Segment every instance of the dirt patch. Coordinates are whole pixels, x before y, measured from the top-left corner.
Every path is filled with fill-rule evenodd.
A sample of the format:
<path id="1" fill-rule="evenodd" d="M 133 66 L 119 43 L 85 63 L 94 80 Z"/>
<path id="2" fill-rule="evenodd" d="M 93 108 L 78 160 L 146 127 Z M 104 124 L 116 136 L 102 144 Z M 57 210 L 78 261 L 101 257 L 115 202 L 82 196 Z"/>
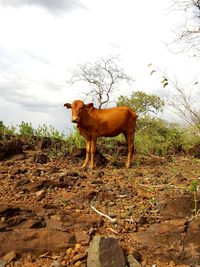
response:
<path id="1" fill-rule="evenodd" d="M 183 157 L 171 158 L 173 159 L 152 156 L 146 157 L 136 156 L 132 167 L 128 170 L 124 169 L 125 158 L 121 157 L 114 167 L 112 160 L 105 161 L 100 158 L 99 165 L 95 170 L 81 170 L 82 157 L 68 155 L 64 158 L 58 158 L 43 160 L 48 156 L 44 153 L 38 152 L 25 151 L 24 157 L 12 158 L 0 162 L 0 258 L 13 250 L 18 256 L 13 260 L 17 266 L 26 266 L 26 264 L 35 264 L 35 266 L 49 266 L 56 260 L 63 262 L 63 266 L 69 266 L 77 261 L 82 261 L 82 266 L 86 266 L 87 249 L 90 242 L 96 234 L 114 236 L 118 239 L 123 250 L 126 255 L 136 255 L 142 266 L 180 266 L 184 264 L 188 266 L 197 266 L 200 261 L 200 222 L 198 213 L 200 197 L 197 193 L 197 203 L 195 207 L 194 194 L 191 190 L 191 181 L 199 181 L 200 173 L 200 161 L 196 159 Z M 74 262 L 66 252 L 68 248 L 72 248 L 75 257 Z M 75 251 L 76 243 L 82 243 L 80 252 Z M 92 207 L 110 217 L 100 216 Z"/>

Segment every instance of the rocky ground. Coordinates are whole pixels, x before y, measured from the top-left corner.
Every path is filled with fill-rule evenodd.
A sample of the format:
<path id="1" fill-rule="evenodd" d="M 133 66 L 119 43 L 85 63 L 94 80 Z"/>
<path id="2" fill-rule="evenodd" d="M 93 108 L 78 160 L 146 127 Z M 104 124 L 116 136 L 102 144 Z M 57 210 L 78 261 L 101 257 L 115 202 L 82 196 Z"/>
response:
<path id="1" fill-rule="evenodd" d="M 128 170 L 124 168 L 125 157 L 121 156 L 113 161 L 111 155 L 107 157 L 108 161 L 97 154 L 98 166 L 95 170 L 84 170 L 80 167 L 83 161 L 81 152 L 69 154 L 64 157 L 50 157 L 41 150 L 19 150 L 12 155 L 8 153 L 3 155 L 0 162 L 0 266 L 48 267 L 59 266 L 86 266 L 88 248 L 91 241 L 96 235 L 109 236 L 115 237 L 123 250 L 124 256 L 133 255 L 140 266 L 200 266 L 200 217 L 198 213 L 200 196 L 198 191 L 192 191 L 200 178 L 200 159 L 184 156 L 157 157 L 152 155 L 144 156 L 136 155 L 132 167 Z M 136 266 L 127 262 L 127 266 Z"/>

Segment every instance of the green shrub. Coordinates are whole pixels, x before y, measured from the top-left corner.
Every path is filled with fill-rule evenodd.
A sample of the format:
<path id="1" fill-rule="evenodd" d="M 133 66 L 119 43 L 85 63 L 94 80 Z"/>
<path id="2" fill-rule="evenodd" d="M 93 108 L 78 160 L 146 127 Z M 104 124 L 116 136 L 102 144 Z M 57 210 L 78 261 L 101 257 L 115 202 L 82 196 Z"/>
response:
<path id="1" fill-rule="evenodd" d="M 161 156 L 183 153 L 188 153 L 195 156 L 197 149 L 193 152 L 193 148 L 199 147 L 199 137 L 194 134 L 190 128 L 185 129 L 175 124 L 171 124 L 161 119 L 148 116 L 144 116 L 138 119 L 135 136 L 135 153 L 144 155 L 153 154 Z M 70 152 L 77 147 L 81 148 L 85 147 L 85 141 L 76 128 L 67 136 L 63 133 L 61 133 L 52 126 L 47 126 L 43 124 L 36 129 L 32 127 L 31 123 L 26 123 L 23 121 L 17 128 L 13 126 L 6 126 L 0 121 L 0 128 L 1 138 L 6 138 L 15 136 L 19 134 L 28 137 L 27 141 L 33 137 L 39 138 L 46 137 L 51 138 L 51 146 L 50 150 L 54 151 L 56 155 L 61 155 L 66 152 Z M 123 134 L 112 138 L 102 137 L 98 139 L 97 149 L 102 153 L 111 155 L 116 158 L 119 158 L 120 154 L 123 150 L 123 146 L 127 146 Z M 55 152 L 56 150 L 60 151 Z"/>
<path id="2" fill-rule="evenodd" d="M 77 129 L 74 131 L 73 131 L 67 136 L 66 141 L 66 149 L 70 152 L 75 148 L 81 148 L 85 147 L 85 143 L 84 139 L 79 133 Z"/>
<path id="3" fill-rule="evenodd" d="M 34 130 L 31 123 L 27 123 L 23 121 L 22 120 L 21 124 L 18 125 L 19 130 L 19 134 L 22 135 L 30 137 L 34 135 Z"/>
<path id="4" fill-rule="evenodd" d="M 12 126 L 14 125 L 9 126 L 5 126 L 1 120 L 0 123 L 0 131 L 1 135 L 3 138 L 7 136 L 12 136 L 16 135 L 16 127 Z"/>
<path id="5" fill-rule="evenodd" d="M 150 153 L 162 156 L 164 156 L 170 153 L 179 153 L 184 151 L 185 130 L 181 128 L 175 124 L 171 124 L 161 119 L 156 118 L 152 118 L 147 116 L 138 120 L 136 136 L 136 142 L 135 140 L 137 152 L 141 154 L 146 154 Z"/>

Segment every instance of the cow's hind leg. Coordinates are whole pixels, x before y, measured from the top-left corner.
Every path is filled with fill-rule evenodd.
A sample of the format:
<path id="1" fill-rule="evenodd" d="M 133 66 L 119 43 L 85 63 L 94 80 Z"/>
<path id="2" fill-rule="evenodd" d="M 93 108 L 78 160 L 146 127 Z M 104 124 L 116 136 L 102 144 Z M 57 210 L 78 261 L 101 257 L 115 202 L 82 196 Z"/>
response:
<path id="1" fill-rule="evenodd" d="M 132 132 L 128 132 L 124 133 L 127 143 L 128 149 L 128 156 L 126 164 L 126 167 L 129 168 L 131 164 L 133 156 L 133 136 Z"/>
<path id="2" fill-rule="evenodd" d="M 90 147 L 91 151 L 91 158 L 90 167 L 93 168 L 95 167 L 94 159 L 96 148 L 97 138 L 93 138 L 91 141 L 91 149 Z"/>
<path id="3" fill-rule="evenodd" d="M 91 141 L 90 140 L 86 140 L 86 157 L 83 165 L 82 166 L 83 168 L 86 167 L 90 159 L 90 153 L 91 145 Z"/>

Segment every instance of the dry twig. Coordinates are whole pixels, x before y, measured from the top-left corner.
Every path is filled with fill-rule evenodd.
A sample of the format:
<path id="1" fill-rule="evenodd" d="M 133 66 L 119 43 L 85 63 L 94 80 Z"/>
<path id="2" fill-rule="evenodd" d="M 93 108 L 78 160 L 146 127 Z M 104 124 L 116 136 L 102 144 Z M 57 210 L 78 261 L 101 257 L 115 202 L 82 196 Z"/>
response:
<path id="1" fill-rule="evenodd" d="M 99 211 L 93 206 L 91 205 L 90 207 L 98 214 L 101 216 L 105 217 L 106 218 L 112 222 L 115 222 L 116 220 L 116 218 L 112 218 L 109 216 Z"/>

